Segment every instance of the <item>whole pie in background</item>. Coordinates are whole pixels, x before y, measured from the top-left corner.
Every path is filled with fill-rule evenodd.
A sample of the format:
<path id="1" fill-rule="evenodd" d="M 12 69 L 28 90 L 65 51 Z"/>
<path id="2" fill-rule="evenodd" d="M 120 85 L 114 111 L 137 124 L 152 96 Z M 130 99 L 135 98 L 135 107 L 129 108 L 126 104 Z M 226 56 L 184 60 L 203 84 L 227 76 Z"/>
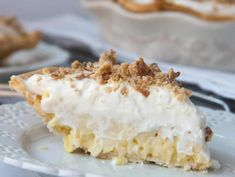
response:
<path id="1" fill-rule="evenodd" d="M 162 11 L 175 11 L 188 14 L 194 16 L 199 17 L 199 18 L 211 21 L 215 21 L 234 20 L 235 18 L 235 1 L 233 0 L 118 0 L 117 2 L 123 7 L 128 10 L 135 12 L 141 13 L 145 12 Z"/>

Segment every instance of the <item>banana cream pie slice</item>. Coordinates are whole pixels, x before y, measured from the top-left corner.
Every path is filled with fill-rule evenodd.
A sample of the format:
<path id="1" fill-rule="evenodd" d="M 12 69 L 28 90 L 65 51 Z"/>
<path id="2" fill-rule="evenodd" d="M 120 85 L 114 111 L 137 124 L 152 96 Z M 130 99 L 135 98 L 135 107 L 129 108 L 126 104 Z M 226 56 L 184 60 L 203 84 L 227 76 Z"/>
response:
<path id="1" fill-rule="evenodd" d="M 230 20 L 234 20 L 235 18 L 235 0 L 163 0 L 165 1 L 164 5 L 164 9 L 166 10 L 170 10 L 182 12 L 185 12 L 192 15 L 208 20 L 217 21 Z"/>
<path id="2" fill-rule="evenodd" d="M 65 150 L 69 152 L 73 152 L 77 149 L 81 149 L 95 157 L 107 159 L 112 159 L 118 164 L 125 164 L 129 162 L 152 162 L 159 165 L 168 166 L 182 167 L 188 170 L 205 170 L 211 167 L 212 161 L 206 144 L 210 139 L 212 135 L 211 129 L 206 126 L 204 117 L 197 109 L 193 103 L 189 100 L 190 92 L 184 88 L 175 80 L 180 74 L 171 70 L 167 73 L 163 73 L 156 64 L 146 64 L 141 58 L 130 64 L 127 63 L 115 64 L 116 59 L 114 50 L 101 55 L 98 63 L 81 63 L 78 61 L 73 62 L 71 68 L 48 68 L 16 76 L 12 76 L 9 83 L 11 88 L 14 89 L 24 96 L 40 115 L 50 130 L 62 136 Z"/>

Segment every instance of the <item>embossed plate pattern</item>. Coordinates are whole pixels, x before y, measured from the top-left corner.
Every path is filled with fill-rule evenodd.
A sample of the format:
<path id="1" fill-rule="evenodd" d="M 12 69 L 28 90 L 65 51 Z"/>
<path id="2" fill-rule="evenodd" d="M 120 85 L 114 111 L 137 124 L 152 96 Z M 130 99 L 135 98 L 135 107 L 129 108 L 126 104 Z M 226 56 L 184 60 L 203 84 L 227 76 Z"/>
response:
<path id="1" fill-rule="evenodd" d="M 159 176 L 163 177 L 180 176 L 186 175 L 190 177 L 198 176 L 199 177 L 203 176 L 214 177 L 224 176 L 229 177 L 235 176 L 235 143 L 234 139 L 235 135 L 235 115 L 224 111 L 216 111 L 206 108 L 200 107 L 201 111 L 205 113 L 209 125 L 215 133 L 212 142 L 209 144 L 213 159 L 217 160 L 221 163 L 221 168 L 216 170 L 210 171 L 207 174 L 199 172 L 186 172 L 181 169 L 171 168 L 166 168 L 150 164 L 130 164 L 123 166 L 118 166 L 112 165 L 111 161 L 107 160 L 100 160 L 81 154 L 69 154 L 64 152 L 61 138 L 48 132 L 47 128 L 41 122 L 30 106 L 29 106 L 24 102 L 19 102 L 21 103 L 4 105 L 0 106 L 0 161 L 22 168 L 53 175 L 70 177 L 75 176 L 101 176 L 124 177 L 134 176 L 136 177 L 149 176 L 147 177 Z"/>

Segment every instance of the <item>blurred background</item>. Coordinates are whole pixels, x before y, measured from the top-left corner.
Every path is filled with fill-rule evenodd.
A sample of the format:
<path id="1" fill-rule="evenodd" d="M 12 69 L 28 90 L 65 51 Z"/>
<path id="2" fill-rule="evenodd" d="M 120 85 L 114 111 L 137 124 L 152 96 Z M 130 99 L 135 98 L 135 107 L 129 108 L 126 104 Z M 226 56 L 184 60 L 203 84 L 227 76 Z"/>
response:
<path id="1" fill-rule="evenodd" d="M 2 15 L 8 15 L 12 16 L 12 15 L 16 16 L 20 19 L 27 20 L 37 20 L 49 18 L 59 16 L 57 15 L 70 14 L 79 15 L 84 13 L 86 11 L 81 8 L 80 7 L 79 0 L 61 0 L 51 1 L 43 0 L 39 1 L 25 0 L 18 1 L 12 0 L 2 0 L 4 1 L 0 1 L 0 10 Z"/>

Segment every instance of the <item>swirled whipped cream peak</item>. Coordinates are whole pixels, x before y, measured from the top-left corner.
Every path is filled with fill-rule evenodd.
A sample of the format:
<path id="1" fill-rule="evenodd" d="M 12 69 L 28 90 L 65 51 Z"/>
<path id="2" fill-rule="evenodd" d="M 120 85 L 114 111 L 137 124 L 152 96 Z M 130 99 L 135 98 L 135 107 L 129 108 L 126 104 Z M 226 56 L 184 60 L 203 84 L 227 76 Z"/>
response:
<path id="1" fill-rule="evenodd" d="M 116 53 L 112 50 L 101 55 L 98 62 L 92 63 L 81 63 L 78 61 L 73 62 L 70 68 L 46 68 L 35 72 L 11 77 L 10 86 L 25 96 L 29 103 L 33 105 L 37 111 L 42 117 L 51 131 L 62 134 L 66 151 L 73 152 L 77 149 L 82 149 L 93 156 L 108 159 L 113 158 L 117 164 L 124 164 L 128 162 L 141 162 L 145 161 L 167 166 L 173 166 L 182 167 L 186 169 L 201 170 L 205 170 L 211 167 L 211 158 L 206 143 L 210 140 L 212 133 L 211 129 L 206 126 L 206 122 L 203 114 L 198 111 L 196 107 L 189 99 L 191 92 L 184 88 L 175 80 L 180 74 L 172 69 L 165 73 L 161 71 L 157 64 L 146 64 L 142 58 L 138 59 L 130 64 L 126 63 L 116 64 Z"/>

